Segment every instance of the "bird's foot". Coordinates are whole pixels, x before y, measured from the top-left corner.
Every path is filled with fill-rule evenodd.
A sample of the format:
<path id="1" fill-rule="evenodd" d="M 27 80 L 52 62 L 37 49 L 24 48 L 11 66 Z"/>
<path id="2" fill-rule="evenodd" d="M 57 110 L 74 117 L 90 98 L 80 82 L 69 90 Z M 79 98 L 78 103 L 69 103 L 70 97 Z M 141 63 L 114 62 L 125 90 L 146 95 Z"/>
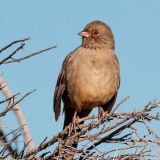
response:
<path id="1" fill-rule="evenodd" d="M 77 116 L 77 112 L 75 112 L 72 120 L 73 127 L 75 134 L 76 132 L 76 127 L 79 126 L 79 116 Z"/>
<path id="2" fill-rule="evenodd" d="M 100 105 L 98 108 L 98 120 L 101 119 L 104 113 L 104 111 L 102 107 Z"/>
<path id="3" fill-rule="evenodd" d="M 108 111 L 104 111 L 104 109 L 100 106 L 99 105 L 98 112 L 98 120 L 101 120 L 99 119 L 104 118 L 109 114 Z"/>

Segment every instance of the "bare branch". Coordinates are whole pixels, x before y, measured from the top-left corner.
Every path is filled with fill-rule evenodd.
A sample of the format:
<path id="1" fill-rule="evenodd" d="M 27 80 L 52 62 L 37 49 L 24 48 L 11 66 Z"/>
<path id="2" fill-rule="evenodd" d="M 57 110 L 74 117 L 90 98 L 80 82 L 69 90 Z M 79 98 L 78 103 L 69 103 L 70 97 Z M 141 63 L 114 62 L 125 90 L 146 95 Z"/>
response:
<path id="1" fill-rule="evenodd" d="M 53 46 L 39 51 L 37 52 L 35 52 L 31 54 L 30 54 L 27 56 L 20 58 L 16 59 L 14 58 L 15 59 L 8 61 L 6 61 L 2 64 L 14 63 L 15 62 L 19 62 L 32 57 L 42 53 L 46 51 L 50 50 L 57 47 L 58 46 Z"/>
<path id="2" fill-rule="evenodd" d="M 149 153 L 147 149 L 151 148 L 151 143 L 155 145 L 159 146 L 160 140 L 157 140 L 157 136 L 153 130 L 149 129 L 149 126 L 141 122 L 147 122 L 153 120 L 159 120 L 160 115 L 152 115 L 151 112 L 153 109 L 160 108 L 160 104 L 156 102 L 152 102 L 145 106 L 143 110 L 125 113 L 116 113 L 106 114 L 105 112 L 101 119 L 97 119 L 98 115 L 88 117 L 84 118 L 79 121 L 80 122 L 87 119 L 91 119 L 92 120 L 84 124 L 80 124 L 74 127 L 73 128 L 74 124 L 71 124 L 50 140 L 42 142 L 39 147 L 36 148 L 30 152 L 25 155 L 24 158 L 32 159 L 37 153 L 43 150 L 57 142 L 60 142 L 56 150 L 44 159 L 54 159 L 52 160 L 61 159 L 67 159 L 68 155 L 74 154 L 76 158 L 81 160 L 84 159 L 91 159 L 95 158 L 106 159 L 110 160 L 117 159 L 121 160 L 124 159 L 132 159 L 140 157 L 152 157 L 153 155 Z M 104 151 L 98 149 L 98 145 L 99 146 L 107 144 L 118 145 L 120 149 L 110 150 L 108 146 Z M 145 128 L 148 133 L 141 135 L 139 134 L 137 129 L 134 128 L 135 124 L 141 124 Z M 78 138 L 79 144 L 81 142 L 86 143 L 81 148 L 77 149 L 73 148 L 72 145 Z M 120 153 L 114 157 L 110 157 L 111 152 L 113 156 L 118 150 Z M 68 138 L 64 140 L 61 138 L 65 135 L 68 135 Z M 98 127 L 97 131 L 91 132 Z M 148 139 L 151 135 L 153 139 Z M 79 132 L 74 132 L 78 130 L 79 128 Z M 124 151 L 122 153 L 119 151 Z"/>
<path id="3" fill-rule="evenodd" d="M 22 100 L 27 96 L 33 92 L 30 92 L 27 94 L 18 101 L 15 103 L 13 98 L 11 101 L 11 106 L 3 113 L 1 114 L 5 114 L 5 112 L 9 110 L 13 107 L 15 109 L 13 110 L 18 120 L 20 126 L 24 126 L 23 130 L 24 136 L 26 143 L 30 142 L 29 146 L 28 144 L 28 149 L 29 151 L 33 149 L 34 147 L 32 140 L 31 142 L 32 138 L 31 133 L 29 131 L 29 127 L 28 129 L 27 123 L 25 119 L 24 115 L 18 103 Z M 2 92 L 6 98 L 8 98 L 13 97 L 13 96 L 6 83 L 3 79 L 4 78 L 0 77 L 0 86 L 6 86 L 2 88 Z"/>
<path id="4" fill-rule="evenodd" d="M 126 97 L 119 103 L 115 106 L 111 112 L 112 113 L 114 113 L 120 105 L 122 105 L 128 98 L 129 100 L 129 96 Z"/>
<path id="5" fill-rule="evenodd" d="M 25 99 L 23 98 L 25 98 L 34 92 L 36 90 L 32 90 L 34 91 L 31 91 L 27 93 L 17 101 L 13 101 L 15 102 L 4 110 L 5 111 L 0 112 L 0 117 L 5 116 L 7 112 L 11 111 L 12 109 L 16 110 L 14 107 L 18 104 L 23 100 Z M 11 99 L 9 97 L 8 99 L 12 100 L 13 97 L 14 99 L 14 95 Z"/>
<path id="6" fill-rule="evenodd" d="M 26 39 L 17 40 L 12 42 L 6 46 L 1 49 L 0 48 L 0 53 L 1 53 L 12 46 L 13 45 L 19 43 L 24 42 L 30 39 L 31 38 L 24 38 Z"/>
<path id="7" fill-rule="evenodd" d="M 25 44 L 26 43 L 22 43 L 16 50 L 5 58 L 1 61 L 0 60 L 0 65 L 5 63 L 7 60 L 12 58 L 12 56 L 16 54 L 19 50 L 23 49 L 23 48 Z"/>

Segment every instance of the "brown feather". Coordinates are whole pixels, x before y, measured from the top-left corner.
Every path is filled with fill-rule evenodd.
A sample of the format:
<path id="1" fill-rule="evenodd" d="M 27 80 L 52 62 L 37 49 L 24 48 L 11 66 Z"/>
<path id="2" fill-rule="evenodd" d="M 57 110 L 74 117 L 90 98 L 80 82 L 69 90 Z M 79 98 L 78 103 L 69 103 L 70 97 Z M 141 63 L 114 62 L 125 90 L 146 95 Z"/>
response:
<path id="1" fill-rule="evenodd" d="M 60 73 L 57 82 L 55 90 L 54 99 L 54 105 L 55 119 L 57 120 L 60 114 L 61 106 L 61 99 L 63 99 L 64 105 L 65 118 L 64 123 L 64 127 L 70 124 L 72 121 L 75 111 L 80 118 L 87 116 L 91 112 L 94 107 L 98 106 L 102 106 L 103 109 L 110 112 L 114 104 L 120 83 L 120 72 L 118 60 L 114 52 L 114 38 L 111 29 L 104 23 L 100 21 L 94 21 L 87 25 L 83 31 L 82 37 L 84 36 L 82 40 L 82 45 L 69 54 L 65 59 Z"/>

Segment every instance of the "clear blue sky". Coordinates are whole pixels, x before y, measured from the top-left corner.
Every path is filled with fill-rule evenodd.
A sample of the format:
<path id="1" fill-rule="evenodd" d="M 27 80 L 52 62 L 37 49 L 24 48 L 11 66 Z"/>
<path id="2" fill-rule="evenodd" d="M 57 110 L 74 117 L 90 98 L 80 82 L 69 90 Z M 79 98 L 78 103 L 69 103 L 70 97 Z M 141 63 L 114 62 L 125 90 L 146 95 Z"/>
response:
<path id="1" fill-rule="evenodd" d="M 61 65 L 66 55 L 81 44 L 81 37 L 76 34 L 84 28 L 84 26 L 88 23 L 94 20 L 101 20 L 105 22 L 111 27 L 115 37 L 116 47 L 116 53 L 119 59 L 121 70 L 121 85 L 118 96 L 117 103 L 123 98 L 128 95 L 131 97 L 120 109 L 124 111 L 131 111 L 142 108 L 147 103 L 150 101 L 160 97 L 160 75 L 159 77 L 160 69 L 160 1 L 158 0 L 151 1 L 147 0 L 133 0 L 135 1 L 123 0 L 119 1 L 113 0 L 104 0 L 98 1 L 88 0 L 74 1 L 76 0 L 65 1 L 59 0 L 55 1 L 51 0 L 42 1 L 38 0 L 26 0 L 28 1 L 16 0 L 12 1 L 8 0 L 4 0 L 0 2 L 0 48 L 14 40 L 31 37 L 31 40 L 27 42 L 24 53 L 29 53 L 54 45 L 58 45 L 58 47 L 46 53 L 19 63 L 2 66 L 0 73 L 4 73 L 4 77 L 13 93 L 21 92 L 23 94 L 33 89 L 37 89 L 37 91 L 32 95 L 24 100 L 21 104 L 23 110 L 25 114 L 36 145 L 38 145 L 46 136 L 50 137 L 60 131 L 63 125 L 63 117 L 57 122 L 54 121 L 52 106 L 54 88 Z M 9 113 L 4 121 L 6 129 L 9 131 L 16 127 L 14 122 L 15 120 L 11 113 Z"/>

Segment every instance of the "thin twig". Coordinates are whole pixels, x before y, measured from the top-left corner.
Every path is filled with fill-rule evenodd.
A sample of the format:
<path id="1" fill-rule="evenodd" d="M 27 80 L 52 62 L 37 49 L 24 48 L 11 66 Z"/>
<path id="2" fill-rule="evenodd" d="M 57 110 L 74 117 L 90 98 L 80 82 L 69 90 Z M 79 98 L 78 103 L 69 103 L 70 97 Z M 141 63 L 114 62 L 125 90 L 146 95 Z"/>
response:
<path id="1" fill-rule="evenodd" d="M 32 57 L 42 53 L 46 51 L 50 50 L 57 47 L 58 46 L 53 46 L 39 51 L 37 52 L 35 52 L 24 57 L 12 60 L 8 61 L 7 60 L 4 64 L 12 63 L 16 62 L 20 62 L 21 61 Z"/>
<path id="2" fill-rule="evenodd" d="M 8 59 L 12 58 L 12 56 L 16 54 L 19 50 L 23 49 L 23 48 L 25 44 L 26 43 L 22 43 L 16 50 L 5 58 L 1 61 L 0 60 L 0 65 L 5 63 Z"/>
<path id="3" fill-rule="evenodd" d="M 2 52 L 10 47 L 15 44 L 22 42 L 24 42 L 30 39 L 31 38 L 24 38 L 26 39 L 17 40 L 12 42 L 6 46 L 1 49 L 0 48 L 0 53 L 2 53 Z"/>
<path id="4" fill-rule="evenodd" d="M 114 113 L 120 105 L 122 105 L 126 100 L 130 98 L 131 97 L 127 96 L 119 103 L 112 109 L 111 113 Z"/>

